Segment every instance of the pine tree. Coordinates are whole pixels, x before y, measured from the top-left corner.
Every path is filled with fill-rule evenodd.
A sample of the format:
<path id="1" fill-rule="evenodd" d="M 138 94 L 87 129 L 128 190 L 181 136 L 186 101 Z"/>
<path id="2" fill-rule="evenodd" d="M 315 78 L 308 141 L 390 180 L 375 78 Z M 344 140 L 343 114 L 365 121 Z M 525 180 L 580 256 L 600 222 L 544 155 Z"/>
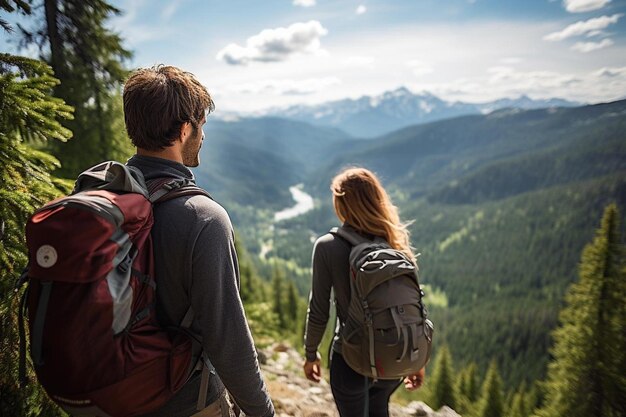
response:
<path id="1" fill-rule="evenodd" d="M 258 294 L 260 284 L 255 272 L 248 253 L 242 243 L 238 235 L 235 240 L 235 249 L 237 254 L 240 274 L 240 293 L 244 305 L 260 301 L 260 297 Z"/>
<path id="2" fill-rule="evenodd" d="M 513 395 L 512 400 L 508 407 L 507 417 L 529 417 L 529 411 L 527 408 L 526 391 L 525 384 L 523 383 Z"/>
<path id="3" fill-rule="evenodd" d="M 463 387 L 463 393 L 471 402 L 475 402 L 478 398 L 478 390 L 479 392 L 477 373 L 477 367 L 476 363 L 471 363 L 466 369 L 466 374 L 465 383 Z"/>
<path id="4" fill-rule="evenodd" d="M 34 44 L 41 48 L 41 57 L 52 66 L 55 76 L 62 82 L 55 89 L 55 96 L 60 97 L 75 108 L 74 120 L 63 124 L 73 132 L 75 140 L 65 143 L 51 144 L 50 149 L 63 164 L 57 174 L 73 179 L 84 169 L 102 160 L 111 159 L 123 160 L 132 154 L 133 149 L 125 133 L 121 96 L 121 86 L 128 73 L 121 63 L 132 55 L 123 46 L 119 36 L 106 27 L 106 21 L 111 16 L 120 14 L 120 11 L 103 0 L 40 0 L 45 14 L 42 19 L 43 25 L 31 31 L 23 30 L 25 44 Z"/>
<path id="5" fill-rule="evenodd" d="M 298 304 L 299 306 L 297 290 L 293 281 L 294 280 L 288 280 L 287 289 L 287 313 L 290 320 L 290 326 L 292 330 L 297 332 L 299 329 L 299 322 L 300 324 L 299 315 L 299 311 Z"/>
<path id="6" fill-rule="evenodd" d="M 549 365 L 546 384 L 546 399 L 538 414 L 543 417 L 570 416 L 603 416 L 610 417 L 626 415 L 626 305 L 626 284 L 625 251 L 620 235 L 618 210 L 614 204 L 605 209 L 601 224 L 593 240 L 583 251 L 579 272 L 579 281 L 571 285 L 565 299 L 567 304 L 560 313 L 560 326 L 553 332 L 554 344 L 552 351 L 554 359 Z"/>
<path id="7" fill-rule="evenodd" d="M 454 409 L 456 406 L 456 395 L 453 384 L 452 377 L 452 361 L 448 346 L 443 346 L 437 355 L 432 378 L 430 383 L 431 387 L 431 398 L 429 404 L 435 411 L 445 405 Z"/>
<path id="8" fill-rule="evenodd" d="M 481 392 L 481 397 L 478 406 L 478 417 L 504 417 L 504 400 L 502 390 L 502 382 L 497 369 L 497 365 L 495 361 L 492 361 L 485 377 Z"/>
<path id="9" fill-rule="evenodd" d="M 60 415 L 58 408 L 48 401 L 46 396 L 38 385 L 32 382 L 21 390 L 18 385 L 18 338 L 17 327 L 18 295 L 13 292 L 13 283 L 26 264 L 27 258 L 24 237 L 24 226 L 29 215 L 45 202 L 57 196 L 63 191 L 68 191 L 67 186 L 50 175 L 50 171 L 58 166 L 58 160 L 36 149 L 31 144 L 42 144 L 49 140 L 66 141 L 72 134 L 60 125 L 59 120 L 71 118 L 72 109 L 61 100 L 51 96 L 51 90 L 59 82 L 53 77 L 51 68 L 41 61 L 0 53 L 0 393 L 0 415 L 22 416 L 33 415 L 53 416 Z M 16 10 L 6 2 L 0 2 L 0 9 L 7 11 Z M 17 8 L 27 14 L 24 2 L 15 1 Z M 27 376 L 32 380 L 35 375 L 29 367 Z M 1 25 L 5 30 L 10 27 L 4 20 Z"/>
<path id="10" fill-rule="evenodd" d="M 272 286 L 273 310 L 277 317 L 279 321 L 279 325 L 281 329 L 286 329 L 285 310 L 284 306 L 283 293 L 284 277 L 282 272 L 276 265 L 273 269 Z"/>
<path id="11" fill-rule="evenodd" d="M 474 408 L 472 404 L 476 401 L 478 394 L 478 385 L 476 373 L 477 371 L 477 364 L 472 363 L 462 370 L 459 375 L 456 388 L 457 396 L 456 400 L 457 406 L 454 410 L 463 415 L 467 414 Z"/>
<path id="12" fill-rule="evenodd" d="M 536 381 L 537 382 L 533 383 L 528 391 L 525 395 L 525 408 L 528 412 L 530 416 L 534 414 L 534 410 L 538 408 L 542 400 L 540 393 L 540 389 L 539 386 L 540 382 Z"/>

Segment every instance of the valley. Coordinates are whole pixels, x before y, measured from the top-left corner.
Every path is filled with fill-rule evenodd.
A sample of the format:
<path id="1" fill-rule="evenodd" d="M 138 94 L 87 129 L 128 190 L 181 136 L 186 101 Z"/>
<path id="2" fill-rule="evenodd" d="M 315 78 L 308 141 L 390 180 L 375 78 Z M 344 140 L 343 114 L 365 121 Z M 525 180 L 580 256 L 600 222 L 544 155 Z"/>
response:
<path id="1" fill-rule="evenodd" d="M 210 162 L 195 170 L 199 185 L 206 187 L 229 211 L 240 240 L 248 250 L 260 270 L 267 270 L 269 264 L 282 264 L 304 298 L 309 291 L 311 250 L 315 239 L 337 224 L 328 188 L 331 177 L 342 167 L 359 164 L 377 172 L 399 208 L 402 219 L 414 221 L 410 227 L 412 243 L 420 255 L 421 278 L 433 295 L 433 304 L 426 297 L 436 329 L 437 344 L 447 344 L 460 366 L 475 361 L 483 371 L 494 358 L 509 388 L 544 377 L 552 332 L 566 287 L 575 280 L 582 248 L 591 238 L 605 206 L 614 201 L 623 212 L 626 207 L 626 101 L 568 108 L 504 109 L 484 115 L 469 115 L 409 126 L 369 140 L 356 139 L 338 129 L 310 125 L 303 122 L 273 118 L 247 119 L 226 123 L 218 121 L 206 127 L 208 146 L 202 148 L 202 158 Z M 301 184 L 298 192 L 307 193 L 307 211 L 284 218 L 284 209 L 293 206 L 294 184 Z"/>

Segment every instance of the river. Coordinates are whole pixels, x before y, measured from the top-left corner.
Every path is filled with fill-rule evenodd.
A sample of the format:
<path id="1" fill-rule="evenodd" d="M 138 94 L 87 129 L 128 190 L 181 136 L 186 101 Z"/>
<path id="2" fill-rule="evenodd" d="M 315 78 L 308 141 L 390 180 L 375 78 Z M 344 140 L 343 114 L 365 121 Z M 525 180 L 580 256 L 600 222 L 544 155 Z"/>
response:
<path id="1" fill-rule="evenodd" d="M 293 206 L 282 210 L 274 214 L 274 221 L 277 222 L 299 216 L 311 210 L 314 206 L 314 202 L 313 198 L 302 190 L 304 184 L 299 184 L 290 187 L 289 190 L 296 204 Z"/>

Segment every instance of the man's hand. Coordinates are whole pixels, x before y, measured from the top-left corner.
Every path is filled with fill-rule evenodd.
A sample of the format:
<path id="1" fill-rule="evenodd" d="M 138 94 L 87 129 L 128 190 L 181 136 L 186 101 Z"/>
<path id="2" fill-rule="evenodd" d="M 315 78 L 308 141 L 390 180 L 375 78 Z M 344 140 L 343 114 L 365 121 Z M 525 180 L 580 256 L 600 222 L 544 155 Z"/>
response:
<path id="1" fill-rule="evenodd" d="M 312 362 L 305 360 L 303 367 L 304 373 L 307 379 L 314 382 L 319 382 L 321 379 L 321 360 L 317 359 Z"/>
<path id="2" fill-rule="evenodd" d="M 404 378 L 404 383 L 405 387 L 408 391 L 412 391 L 420 388 L 423 383 L 425 375 L 425 370 L 423 367 L 421 370 L 414 374 L 409 375 Z"/>

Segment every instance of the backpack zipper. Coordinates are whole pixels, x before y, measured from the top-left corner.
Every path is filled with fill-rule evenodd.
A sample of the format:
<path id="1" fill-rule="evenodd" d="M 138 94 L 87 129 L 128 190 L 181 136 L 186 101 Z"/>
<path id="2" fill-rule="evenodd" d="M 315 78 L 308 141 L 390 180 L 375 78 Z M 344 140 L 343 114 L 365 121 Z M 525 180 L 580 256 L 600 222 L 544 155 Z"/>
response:
<path id="1" fill-rule="evenodd" d="M 119 208 L 109 200 L 104 197 L 97 196 L 93 196 L 78 198 L 70 196 L 63 199 L 55 203 L 43 207 L 36 212 L 38 212 L 62 206 L 75 208 L 91 212 L 106 220 L 117 227 L 121 225 L 123 221 L 123 214 Z M 109 205 L 111 210 L 116 212 L 114 214 L 109 211 L 105 205 Z"/>

